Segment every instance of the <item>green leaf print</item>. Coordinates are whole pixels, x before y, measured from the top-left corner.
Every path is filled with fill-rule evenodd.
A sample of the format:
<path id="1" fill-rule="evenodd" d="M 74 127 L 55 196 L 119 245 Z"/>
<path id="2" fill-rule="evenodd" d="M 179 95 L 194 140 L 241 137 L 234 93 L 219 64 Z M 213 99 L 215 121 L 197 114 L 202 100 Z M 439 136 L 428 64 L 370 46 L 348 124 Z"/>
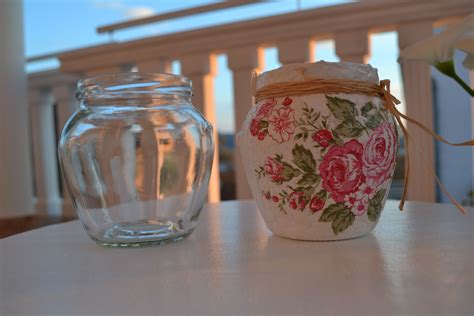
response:
<path id="1" fill-rule="evenodd" d="M 301 145 L 296 144 L 292 151 L 293 157 L 293 162 L 302 170 L 307 173 L 311 173 L 315 171 L 316 169 L 316 162 L 311 151 L 305 148 Z"/>
<path id="2" fill-rule="evenodd" d="M 348 100 L 336 97 L 326 96 L 328 109 L 339 119 L 342 120 L 354 120 L 358 115 L 358 113 L 354 103 Z"/>
<path id="3" fill-rule="evenodd" d="M 324 210 L 319 220 L 321 222 L 331 222 L 331 227 L 335 235 L 337 235 L 345 230 L 352 225 L 355 219 L 355 215 L 346 207 L 341 203 L 337 203 L 329 206 Z"/>
<path id="4" fill-rule="evenodd" d="M 345 120 L 337 126 L 335 130 L 337 134 L 348 138 L 352 138 L 357 137 L 363 132 L 364 128 L 362 124 L 357 121 L 353 120 Z"/>
<path id="5" fill-rule="evenodd" d="M 371 102 L 367 102 L 361 109 L 361 115 L 365 117 L 368 117 L 368 114 L 373 108 L 374 110 L 374 106 Z"/>
<path id="6" fill-rule="evenodd" d="M 321 179 L 322 178 L 318 175 L 314 173 L 307 173 L 303 175 L 303 176 L 298 182 L 297 184 L 301 186 L 317 186 L 319 183 Z"/>
<path id="7" fill-rule="evenodd" d="M 378 191 L 369 203 L 369 207 L 368 208 L 367 213 L 369 220 L 373 221 L 374 222 L 378 220 L 380 216 L 382 209 L 382 203 L 383 199 L 385 196 L 386 191 L 387 190 L 383 189 L 379 191 Z"/>

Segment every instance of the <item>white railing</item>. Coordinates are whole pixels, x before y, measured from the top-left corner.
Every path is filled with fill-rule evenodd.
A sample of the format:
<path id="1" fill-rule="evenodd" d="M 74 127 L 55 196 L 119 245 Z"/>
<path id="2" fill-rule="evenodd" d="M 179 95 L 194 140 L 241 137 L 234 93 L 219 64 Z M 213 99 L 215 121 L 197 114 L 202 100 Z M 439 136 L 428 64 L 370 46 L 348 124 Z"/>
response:
<path id="1" fill-rule="evenodd" d="M 462 17 L 472 12 L 472 0 L 410 0 L 370 1 L 303 11 L 231 24 L 126 42 L 109 44 L 62 53 L 58 56 L 61 63 L 60 71 L 34 74 L 29 76 L 34 149 L 35 179 L 38 207 L 53 212 L 59 212 L 61 203 L 55 147 L 57 130 L 61 128 L 74 107 L 73 92 L 75 82 L 78 77 L 123 71 L 133 65 L 140 71 L 151 72 L 169 72 L 171 60 L 180 60 L 181 72 L 192 79 L 194 91 L 193 104 L 216 126 L 213 79 L 216 73 L 216 54 L 227 54 L 229 67 L 233 74 L 235 126 L 239 128 L 253 103 L 250 86 L 252 72 L 261 70 L 263 66 L 263 48 L 270 46 L 277 46 L 281 64 L 312 61 L 314 42 L 330 38 L 334 39 L 337 54 L 342 61 L 365 62 L 370 54 L 369 34 L 385 31 L 397 31 L 400 49 L 431 35 L 433 28 L 453 19 Z M 428 126 L 433 126 L 431 75 L 429 66 L 418 62 L 407 62 L 402 68 L 407 114 L 417 119 Z M 416 200 L 435 201 L 435 190 L 432 178 L 421 161 L 413 160 L 409 197 Z M 235 167 L 237 199 L 252 198 L 245 178 L 240 157 L 236 154 Z M 433 140 L 425 134 L 413 131 L 413 138 L 429 160 L 434 161 Z M 213 168 L 208 196 L 211 202 L 220 200 L 218 168 Z M 65 196 L 65 211 L 70 210 L 70 202 Z M 57 124 L 53 124 L 55 112 Z"/>

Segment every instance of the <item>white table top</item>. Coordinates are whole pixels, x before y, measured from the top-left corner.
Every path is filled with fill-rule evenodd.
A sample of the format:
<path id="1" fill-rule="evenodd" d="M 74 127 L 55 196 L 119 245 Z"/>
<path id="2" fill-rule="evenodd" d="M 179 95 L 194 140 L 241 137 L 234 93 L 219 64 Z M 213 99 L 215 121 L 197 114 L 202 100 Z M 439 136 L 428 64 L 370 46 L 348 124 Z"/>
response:
<path id="1" fill-rule="evenodd" d="M 104 249 L 89 240 L 78 221 L 43 228 L 0 240 L 1 259 L 3 278 L 1 291 L 3 315 L 264 315 L 474 315 L 474 267 L 473 210 L 467 215 L 463 216 L 450 206 L 437 204 L 408 203 L 405 212 L 398 212 L 396 201 L 389 201 L 379 224 L 371 234 L 357 239 L 333 242 L 304 242 L 285 239 L 272 235 L 266 228 L 253 202 L 227 202 L 207 206 L 194 233 L 187 239 L 178 243 L 143 249 Z"/>

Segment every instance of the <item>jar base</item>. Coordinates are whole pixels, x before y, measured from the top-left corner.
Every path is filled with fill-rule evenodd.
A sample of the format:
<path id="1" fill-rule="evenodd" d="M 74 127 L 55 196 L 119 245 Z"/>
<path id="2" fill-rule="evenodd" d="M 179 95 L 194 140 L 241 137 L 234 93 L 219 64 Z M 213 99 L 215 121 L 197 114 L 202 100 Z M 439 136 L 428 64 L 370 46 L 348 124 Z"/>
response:
<path id="1" fill-rule="evenodd" d="M 192 233 L 193 229 L 184 230 L 179 222 L 152 220 L 142 220 L 135 222 L 127 222 L 116 224 L 101 231 L 99 238 L 94 236 L 90 236 L 96 243 L 102 246 L 110 248 L 137 248 L 155 246 L 170 243 L 184 239 Z"/>

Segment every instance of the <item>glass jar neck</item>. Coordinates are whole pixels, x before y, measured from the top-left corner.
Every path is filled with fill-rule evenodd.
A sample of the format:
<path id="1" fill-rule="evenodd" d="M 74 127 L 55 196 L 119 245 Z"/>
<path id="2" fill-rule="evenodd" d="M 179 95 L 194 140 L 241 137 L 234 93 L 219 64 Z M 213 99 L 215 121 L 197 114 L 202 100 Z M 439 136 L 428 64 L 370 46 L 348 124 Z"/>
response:
<path id="1" fill-rule="evenodd" d="M 94 106 L 114 106 L 153 107 L 163 105 L 181 105 L 190 104 L 192 93 L 191 81 L 186 77 L 178 75 L 166 74 L 154 74 L 132 72 L 118 74 L 102 75 L 85 79 L 78 82 L 76 97 L 84 107 Z"/>

